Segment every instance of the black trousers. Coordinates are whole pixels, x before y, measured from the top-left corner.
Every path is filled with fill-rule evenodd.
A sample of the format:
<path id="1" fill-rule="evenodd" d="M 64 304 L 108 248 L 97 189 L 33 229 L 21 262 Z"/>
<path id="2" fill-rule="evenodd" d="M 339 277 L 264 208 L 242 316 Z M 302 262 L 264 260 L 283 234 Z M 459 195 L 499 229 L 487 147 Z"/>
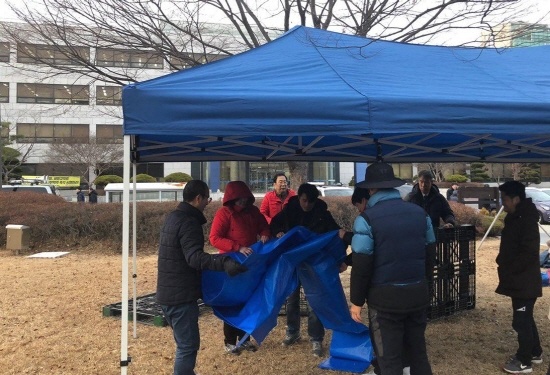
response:
<path id="1" fill-rule="evenodd" d="M 246 333 L 246 332 L 224 322 L 223 326 L 224 334 L 224 342 L 225 344 L 229 344 L 236 345 L 238 341 L 242 339 Z M 250 341 L 250 336 L 249 336 L 246 341 Z"/>
<path id="2" fill-rule="evenodd" d="M 425 332 L 427 321 L 426 309 L 408 313 L 393 313 L 380 311 L 369 307 L 369 320 L 372 340 L 381 372 L 384 375 L 402 375 L 403 371 L 403 354 L 405 350 L 408 354 L 408 360 L 410 361 L 411 375 L 432 375 L 431 367 L 429 363 L 426 349 Z"/>
<path id="3" fill-rule="evenodd" d="M 536 299 L 526 299 L 512 298 L 513 315 L 512 326 L 517 333 L 518 345 L 518 349 L 515 356 L 525 365 L 531 365 L 531 361 L 532 357 L 541 355 L 542 349 L 535 321 L 534 322 L 533 312 Z"/>

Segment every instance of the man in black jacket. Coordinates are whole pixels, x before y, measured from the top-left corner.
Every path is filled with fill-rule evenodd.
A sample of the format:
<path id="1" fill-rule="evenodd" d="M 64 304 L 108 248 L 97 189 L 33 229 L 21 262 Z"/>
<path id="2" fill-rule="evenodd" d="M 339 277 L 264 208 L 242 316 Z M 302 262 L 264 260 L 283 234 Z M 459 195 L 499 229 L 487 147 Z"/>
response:
<path id="1" fill-rule="evenodd" d="M 209 196 L 209 188 L 205 182 L 198 180 L 192 180 L 187 183 L 183 191 L 183 200 L 174 211 L 168 214 L 161 230 L 158 263 L 158 274 L 156 299 L 163 311 L 167 321 L 173 331 L 173 335 L 177 346 L 173 375 L 195 375 L 194 369 L 200 342 L 198 321 L 199 311 L 197 300 L 202 297 L 201 276 L 201 270 L 207 269 L 217 271 L 225 271 L 231 276 L 244 272 L 246 268 L 231 258 L 223 255 L 212 255 L 204 252 L 204 238 L 202 225 L 206 223 L 206 219 L 203 214 L 204 209 L 211 200 Z"/>
<path id="2" fill-rule="evenodd" d="M 404 199 L 423 207 L 426 212 L 430 217 L 432 222 L 432 226 L 435 232 L 440 227 L 440 219 L 443 220 L 445 228 L 451 228 L 456 225 L 456 220 L 453 212 L 446 198 L 440 193 L 438 188 L 433 183 L 433 178 L 431 172 L 424 170 L 418 173 L 418 183 L 414 185 L 412 192 Z"/>
<path id="3" fill-rule="evenodd" d="M 339 236 L 345 243 L 350 244 L 353 233 L 347 232 L 340 228 L 329 211 L 326 203 L 319 198 L 319 191 L 313 184 L 303 183 L 299 188 L 296 196 L 290 198 L 287 205 L 272 220 L 270 226 L 272 236 L 279 238 L 291 229 L 297 226 L 303 226 L 313 232 L 318 233 L 326 233 L 335 230 L 339 230 Z M 287 333 L 283 342 L 284 347 L 292 345 L 301 339 L 300 328 L 300 283 L 297 288 L 289 297 L 286 305 L 287 327 Z M 320 358 L 323 354 L 322 343 L 325 333 L 324 327 L 313 310 L 309 307 L 308 316 L 308 334 L 312 343 L 312 354 Z M 340 270 L 345 270 L 346 265 L 342 264 Z"/>
<path id="4" fill-rule="evenodd" d="M 517 333 L 519 347 L 517 351 L 504 366 L 505 372 L 517 374 L 532 372 L 532 363 L 538 364 L 542 362 L 542 350 L 536 325 L 533 316 L 534 305 L 538 297 L 542 297 L 542 280 L 540 274 L 539 256 L 540 248 L 540 236 L 538 226 L 538 211 L 530 198 L 526 198 L 524 185 L 517 181 L 509 181 L 499 186 L 504 210 L 507 214 L 504 221 L 505 226 L 502 232 L 499 253 L 497 257 L 499 284 L 495 292 L 512 298 L 513 316 L 512 327 Z"/>

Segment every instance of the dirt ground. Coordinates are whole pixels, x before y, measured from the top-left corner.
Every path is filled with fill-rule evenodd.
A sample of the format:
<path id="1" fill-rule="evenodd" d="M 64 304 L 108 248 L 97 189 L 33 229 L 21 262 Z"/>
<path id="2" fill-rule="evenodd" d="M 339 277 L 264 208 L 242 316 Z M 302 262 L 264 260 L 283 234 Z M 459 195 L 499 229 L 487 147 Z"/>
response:
<path id="1" fill-rule="evenodd" d="M 92 249 L 80 249 L 62 258 L 54 259 L 33 259 L 0 249 L 0 374 L 120 374 L 120 319 L 102 316 L 103 306 L 121 301 L 121 257 Z M 456 315 L 429 322 L 427 333 L 428 351 L 434 374 L 441 375 L 469 374 L 485 375 L 501 373 L 500 366 L 516 348 L 516 338 L 511 326 L 511 304 L 509 299 L 493 293 L 497 282 L 495 263 L 499 239 L 488 239 L 477 253 L 476 308 Z M 209 312 L 200 317 L 201 344 L 196 371 L 202 375 L 239 374 L 281 375 L 286 374 L 345 374 L 316 368 L 321 361 L 311 355 L 309 343 L 305 340 L 290 349 L 281 346 L 285 325 L 284 317 L 279 317 L 279 324 L 256 353 L 243 353 L 239 358 L 223 353 L 222 323 Z M 132 361 L 128 369 L 128 374 L 171 374 L 174 354 L 174 344 L 170 329 L 137 324 L 137 338 L 133 338 L 132 322 L 129 328 L 129 351 Z M 536 319 L 545 352 L 543 364 L 534 366 L 533 374 L 545 374 L 550 358 L 550 324 L 547 318 L 549 288 L 545 288 L 544 294 L 535 307 Z M 138 256 L 138 296 L 156 291 L 156 254 Z M 342 274 L 343 286 L 348 286 L 349 275 L 349 271 Z"/>

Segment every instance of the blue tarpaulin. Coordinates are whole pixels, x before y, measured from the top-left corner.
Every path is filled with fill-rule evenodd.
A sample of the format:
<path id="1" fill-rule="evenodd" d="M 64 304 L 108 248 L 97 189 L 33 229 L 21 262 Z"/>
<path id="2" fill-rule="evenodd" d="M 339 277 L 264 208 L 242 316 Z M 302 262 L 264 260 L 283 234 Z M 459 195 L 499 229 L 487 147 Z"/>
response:
<path id="1" fill-rule="evenodd" d="M 280 239 L 271 241 L 265 244 L 258 243 L 252 246 L 254 253 L 248 257 L 238 253 L 230 255 L 248 267 L 248 271 L 235 277 L 229 277 L 224 273 L 208 271 L 203 272 L 203 301 L 212 307 L 216 315 L 228 323 L 243 330 L 254 337 L 260 344 L 276 325 L 279 312 L 286 299 L 296 288 L 300 279 L 308 302 L 326 328 L 334 330 L 330 350 L 330 358 L 321 364 L 322 368 L 344 371 L 361 372 L 368 368 L 373 355 L 367 327 L 352 320 L 350 316 L 346 299 L 339 277 L 339 267 L 345 256 L 345 245 L 338 236 L 338 230 L 320 236 L 302 227 L 295 227 Z"/>

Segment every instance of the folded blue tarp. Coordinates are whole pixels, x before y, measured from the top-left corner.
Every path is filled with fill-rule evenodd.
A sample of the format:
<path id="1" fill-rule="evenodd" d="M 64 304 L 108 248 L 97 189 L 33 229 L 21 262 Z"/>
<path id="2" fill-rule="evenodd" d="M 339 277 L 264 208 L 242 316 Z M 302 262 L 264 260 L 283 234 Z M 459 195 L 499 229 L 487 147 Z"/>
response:
<path id="1" fill-rule="evenodd" d="M 335 231 L 320 235 L 301 227 L 295 227 L 279 239 L 264 244 L 258 243 L 252 246 L 254 253 L 247 257 L 239 253 L 230 254 L 232 257 L 248 267 L 248 271 L 235 277 L 228 277 L 225 273 L 208 271 L 203 272 L 203 301 L 212 307 L 216 316 L 230 324 L 243 330 L 254 337 L 260 344 L 276 325 L 279 312 L 286 299 L 296 288 L 300 279 L 308 302 L 326 328 L 334 330 L 330 351 L 331 357 L 320 365 L 321 368 L 354 372 L 361 372 L 368 368 L 373 355 L 367 327 L 352 320 L 348 308 L 345 295 L 340 281 L 338 269 L 345 256 L 345 246 Z"/>

